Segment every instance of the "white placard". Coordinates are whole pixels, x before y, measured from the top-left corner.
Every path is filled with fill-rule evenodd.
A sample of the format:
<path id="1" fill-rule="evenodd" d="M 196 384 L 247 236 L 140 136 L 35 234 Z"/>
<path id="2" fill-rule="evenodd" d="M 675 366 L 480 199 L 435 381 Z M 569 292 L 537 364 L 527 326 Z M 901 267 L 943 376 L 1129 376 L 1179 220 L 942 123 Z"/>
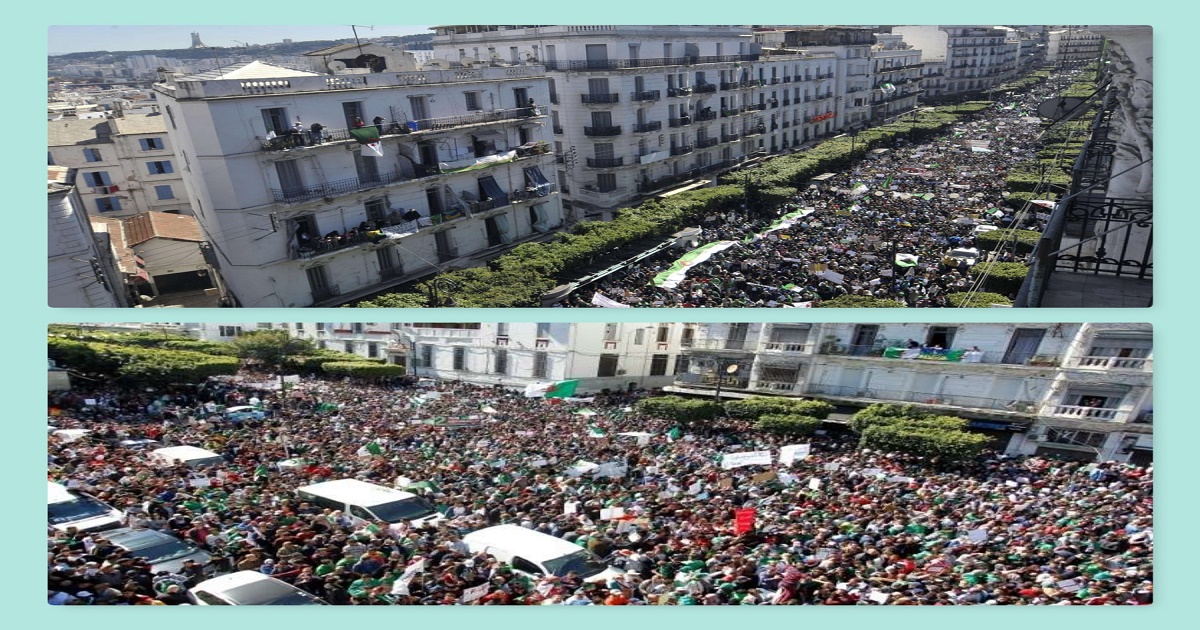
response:
<path id="1" fill-rule="evenodd" d="M 564 505 L 563 514 L 565 515 L 576 514 L 578 506 L 578 502 L 565 502 Z"/>
<path id="2" fill-rule="evenodd" d="M 819 489 L 821 484 L 820 479 L 816 478 L 811 478 L 808 483 L 808 488 L 815 491 Z"/>
<path id="3" fill-rule="evenodd" d="M 823 465 L 823 470 L 830 472 L 836 472 L 841 469 L 841 464 L 837 462 L 831 462 Z"/>
<path id="4" fill-rule="evenodd" d="M 611 520 L 621 518 L 626 514 L 623 507 L 616 507 L 614 508 L 602 508 L 600 511 L 600 520 Z"/>
<path id="5" fill-rule="evenodd" d="M 981 543 L 987 540 L 988 536 L 986 528 L 980 528 L 968 532 L 968 541 L 972 543 Z"/>
<path id="6" fill-rule="evenodd" d="M 801 460 L 805 459 L 810 455 L 811 449 L 811 444 L 798 444 L 796 445 L 786 445 L 782 447 L 780 451 L 779 462 L 784 465 L 790 465 L 797 459 Z"/>
<path id="7" fill-rule="evenodd" d="M 901 476 L 892 476 L 887 478 L 887 481 L 891 482 L 900 483 L 910 483 L 914 481 L 913 477 Z"/>
<path id="8" fill-rule="evenodd" d="M 868 595 L 868 600 L 881 604 L 885 604 L 888 600 L 891 594 L 883 591 L 875 590 Z"/>
<path id="9" fill-rule="evenodd" d="M 721 464 L 723 469 L 729 469 L 751 465 L 768 465 L 772 463 L 771 451 L 751 451 L 749 452 L 733 453 L 723 454 Z"/>
<path id="10" fill-rule="evenodd" d="M 486 595 L 491 583 L 485 583 L 480 585 L 473 587 L 464 590 L 461 602 L 466 603 L 479 599 Z"/>
<path id="11" fill-rule="evenodd" d="M 702 490 L 703 486 L 702 482 L 698 481 L 693 484 L 687 488 L 687 494 L 694 495 L 699 494 Z"/>
<path id="12" fill-rule="evenodd" d="M 97 400 L 92 398 L 89 398 L 84 400 L 86 406 L 96 406 L 97 404 Z"/>

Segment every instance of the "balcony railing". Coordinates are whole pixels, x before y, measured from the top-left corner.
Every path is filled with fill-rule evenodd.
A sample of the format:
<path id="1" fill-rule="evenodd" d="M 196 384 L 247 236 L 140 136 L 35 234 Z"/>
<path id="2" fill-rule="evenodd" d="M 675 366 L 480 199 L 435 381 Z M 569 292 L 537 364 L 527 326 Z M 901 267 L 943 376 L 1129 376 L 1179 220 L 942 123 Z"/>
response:
<path id="1" fill-rule="evenodd" d="M 715 120 L 717 117 L 717 113 L 711 109 L 707 109 L 699 112 L 694 117 L 696 121 L 704 121 Z"/>
<path id="2" fill-rule="evenodd" d="M 653 122 L 635 124 L 633 129 L 634 133 L 646 133 L 662 130 L 662 121 L 651 121 Z"/>
<path id="3" fill-rule="evenodd" d="M 669 127 L 674 128 L 690 125 L 692 121 L 690 117 L 685 117 L 681 118 L 669 118 L 668 121 Z"/>
<path id="4" fill-rule="evenodd" d="M 724 160 L 706 166 L 698 167 L 676 175 L 670 175 L 651 180 L 642 180 L 638 182 L 636 190 L 640 193 L 646 193 L 658 190 L 677 184 L 689 181 L 702 175 L 730 168 L 737 164 L 731 160 Z M 686 347 L 693 347 L 693 342 Z"/>
<path id="5" fill-rule="evenodd" d="M 731 90 L 736 89 L 740 86 L 739 82 L 725 82 L 723 81 L 719 83 L 720 90 Z"/>
<path id="6" fill-rule="evenodd" d="M 768 108 L 766 103 L 758 103 L 756 104 L 752 104 L 747 106 L 744 110 L 751 111 L 763 111 Z"/>
<path id="7" fill-rule="evenodd" d="M 737 108 L 732 108 L 728 109 L 721 109 L 721 117 L 730 117 L 735 116 L 741 113 L 741 110 Z"/>
<path id="8" fill-rule="evenodd" d="M 582 103 L 587 104 L 610 104 L 619 102 L 619 94 L 615 93 L 610 94 L 580 94 Z"/>
<path id="9" fill-rule="evenodd" d="M 590 127 L 584 127 L 585 136 L 601 137 L 616 136 L 621 134 L 621 126 L 612 126 Z"/>
<path id="10" fill-rule="evenodd" d="M 700 338 L 693 341 L 692 350 L 727 350 L 741 352 L 749 351 L 753 349 L 751 344 L 748 343 L 743 339 Z"/>
<path id="11" fill-rule="evenodd" d="M 586 184 L 574 190 L 574 195 L 580 199 L 591 200 L 597 203 L 611 203 L 623 197 L 628 193 L 628 189 L 624 187 L 615 187 L 610 189 L 600 190 L 595 184 Z"/>
<path id="12" fill-rule="evenodd" d="M 695 85 L 693 89 L 695 93 L 712 93 L 717 91 L 718 87 L 716 84 L 710 83 L 704 83 Z"/>
<path id="13" fill-rule="evenodd" d="M 794 382 L 784 382 L 759 380 L 750 382 L 750 388 L 760 390 L 771 391 L 788 392 L 795 391 L 800 385 Z"/>
<path id="14" fill-rule="evenodd" d="M 401 171 L 391 171 L 370 179 L 348 178 L 315 185 L 283 188 L 285 189 L 272 188 L 274 202 L 287 203 L 293 203 L 328 197 L 335 197 L 367 190 L 395 183 L 414 179 L 406 176 Z M 419 171 L 415 177 L 422 177 Z"/>
<path id="15" fill-rule="evenodd" d="M 588 167 L 599 168 L 610 168 L 623 166 L 623 157 L 619 157 L 615 158 L 586 158 L 586 163 Z"/>
<path id="16" fill-rule="evenodd" d="M 745 54 L 739 55 L 702 56 L 662 58 L 595 60 L 581 60 L 545 61 L 541 64 L 548 70 L 559 71 L 612 70 L 631 68 L 645 68 L 678 65 L 689 65 L 707 63 L 721 63 L 755 61 L 759 59 L 759 54 Z"/>
<path id="17" fill-rule="evenodd" d="M 328 300 L 341 294 L 339 286 L 335 284 L 323 287 L 315 287 L 311 289 L 311 293 L 314 303 L 318 303 L 323 301 Z"/>
<path id="18" fill-rule="evenodd" d="M 1034 414 L 1037 410 L 1037 403 L 1032 401 L 1004 399 L 902 390 L 881 389 L 814 384 L 809 384 L 806 394 L 813 394 L 849 398 L 896 402 L 907 402 L 928 405 L 941 405 L 1027 414 Z"/>
<path id="19" fill-rule="evenodd" d="M 792 352 L 801 353 L 805 352 L 807 345 L 803 343 L 773 342 L 767 342 L 763 348 L 764 351 L 777 352 Z"/>
<path id="20" fill-rule="evenodd" d="M 668 97 L 678 97 L 687 96 L 692 94 L 692 87 L 674 87 L 667 90 Z"/>
<path id="21" fill-rule="evenodd" d="M 690 153 L 694 151 L 694 145 L 680 145 L 676 146 L 674 145 L 670 147 L 670 152 L 672 156 L 676 156 L 683 155 Z"/>
<path id="22" fill-rule="evenodd" d="M 715 137 L 707 138 L 700 139 L 698 138 L 695 142 L 695 146 L 700 149 L 707 148 L 717 145 L 719 143 L 719 139 Z"/>
<path id="23" fill-rule="evenodd" d="M 745 136 L 750 137 L 748 136 L 758 135 L 766 133 L 766 127 L 762 125 L 753 127 L 745 131 Z"/>
<path id="24" fill-rule="evenodd" d="M 559 126 L 553 126 L 553 133 L 556 134 L 562 134 L 565 132 L 564 131 L 563 127 Z"/>
<path id="25" fill-rule="evenodd" d="M 1113 422 L 1120 421 L 1123 415 L 1119 409 L 1083 406 L 1061 405 L 1050 405 L 1047 415 L 1051 416 L 1098 422 Z"/>
<path id="26" fill-rule="evenodd" d="M 519 108 L 486 112 L 478 112 L 457 116 L 422 119 L 402 122 L 387 122 L 380 125 L 380 137 L 399 136 L 430 131 L 444 131 L 466 126 L 522 119 L 545 114 L 540 108 L 536 107 Z M 318 146 L 330 143 L 356 141 L 349 128 L 334 129 L 326 127 L 317 132 L 307 129 L 297 133 L 289 133 L 270 138 L 260 138 L 262 151 L 279 151 Z"/>
<path id="27" fill-rule="evenodd" d="M 736 141 L 740 139 L 740 134 L 734 133 L 729 134 L 721 134 L 720 138 L 722 142 L 731 142 Z"/>
<path id="28" fill-rule="evenodd" d="M 328 253 L 352 248 L 371 243 L 377 243 L 386 239 L 382 234 L 372 235 L 356 231 L 351 233 L 327 236 L 293 248 L 291 257 L 295 260 L 308 259 Z"/>
<path id="29" fill-rule="evenodd" d="M 1112 357 L 1094 356 L 1077 357 L 1071 362 L 1074 366 L 1084 368 L 1114 369 L 1145 370 L 1149 368 L 1152 360 L 1147 358 Z"/>
<path id="30" fill-rule="evenodd" d="M 676 382 L 692 385 L 698 385 L 707 386 L 715 388 L 719 381 L 723 388 L 734 389 L 746 389 L 750 382 L 748 378 L 743 378 L 735 376 L 711 374 L 697 374 L 687 373 L 678 375 L 675 378 Z"/>
<path id="31" fill-rule="evenodd" d="M 439 262 L 444 263 L 455 259 L 459 257 L 457 246 L 452 248 L 442 249 L 437 249 L 437 255 Z"/>
<path id="32" fill-rule="evenodd" d="M 651 91 L 633 92 L 631 95 L 631 100 L 636 101 L 653 101 L 660 100 L 661 96 L 660 90 L 649 90 Z"/>

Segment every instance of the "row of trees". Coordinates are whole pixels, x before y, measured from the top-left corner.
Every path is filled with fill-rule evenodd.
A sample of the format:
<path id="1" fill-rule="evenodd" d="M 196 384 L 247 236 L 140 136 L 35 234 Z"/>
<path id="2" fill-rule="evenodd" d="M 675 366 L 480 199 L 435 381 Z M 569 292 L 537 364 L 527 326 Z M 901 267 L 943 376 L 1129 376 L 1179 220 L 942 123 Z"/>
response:
<path id="1" fill-rule="evenodd" d="M 199 341 L 182 335 L 157 332 L 116 332 L 86 331 L 77 327 L 57 325 L 50 327 L 48 338 L 48 357 L 61 366 L 92 379 L 122 387 L 163 386 L 201 382 L 212 376 L 236 374 L 244 364 L 275 372 L 300 372 L 377 379 L 404 375 L 403 367 L 386 363 L 381 359 L 367 359 L 354 354 L 317 348 L 310 340 L 293 338 L 285 331 L 269 330 L 247 332 L 228 343 Z"/>
<path id="2" fill-rule="evenodd" d="M 970 461 L 980 454 L 989 441 L 987 436 L 967 430 L 968 420 L 958 417 L 924 413 L 909 405 L 873 404 L 857 412 L 846 427 L 859 436 L 859 447 L 889 452 L 903 452 L 927 457 L 936 462 L 955 463 Z M 704 424 L 723 413 L 728 417 L 753 421 L 756 430 L 799 438 L 813 435 L 834 410 L 834 406 L 824 401 L 771 397 L 754 397 L 722 403 L 709 400 L 676 396 L 662 396 L 640 400 L 636 407 L 639 412 L 655 417 L 673 420 L 684 425 Z"/>

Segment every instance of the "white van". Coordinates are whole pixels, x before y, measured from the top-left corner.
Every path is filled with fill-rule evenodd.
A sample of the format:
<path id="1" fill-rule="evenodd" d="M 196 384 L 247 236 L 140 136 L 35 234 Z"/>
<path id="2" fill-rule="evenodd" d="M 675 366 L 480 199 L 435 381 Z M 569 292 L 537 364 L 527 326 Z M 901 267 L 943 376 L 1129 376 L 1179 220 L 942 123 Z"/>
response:
<path id="1" fill-rule="evenodd" d="M 175 446 L 155 449 L 151 453 L 151 458 L 168 465 L 182 464 L 190 468 L 197 468 L 224 463 L 224 459 L 221 455 L 203 448 L 191 446 Z"/>
<path id="2" fill-rule="evenodd" d="M 622 573 L 606 565 L 602 560 L 589 550 L 566 540 L 516 525 L 508 524 L 480 529 L 462 537 L 472 553 L 486 553 L 512 566 L 513 570 L 537 578 L 548 575 L 564 577 L 572 570 L 587 582 L 603 582 Z"/>
<path id="3" fill-rule="evenodd" d="M 201 582 L 188 590 L 188 597 L 193 604 L 200 605 L 328 605 L 326 601 L 281 580 L 263 574 L 257 571 L 245 570 L 212 578 Z"/>
<path id="4" fill-rule="evenodd" d="M 48 530 L 53 531 L 65 531 L 72 526 L 81 532 L 91 532 L 108 530 L 123 527 L 123 514 L 118 510 L 84 493 L 76 492 L 58 483 L 48 482 Z"/>
<path id="5" fill-rule="evenodd" d="M 297 489 L 296 494 L 301 501 L 306 501 L 322 508 L 340 510 L 357 525 L 373 521 L 382 521 L 393 524 L 406 522 L 414 526 L 437 523 L 445 519 L 429 501 L 415 494 L 355 479 L 342 479 L 308 485 Z"/>

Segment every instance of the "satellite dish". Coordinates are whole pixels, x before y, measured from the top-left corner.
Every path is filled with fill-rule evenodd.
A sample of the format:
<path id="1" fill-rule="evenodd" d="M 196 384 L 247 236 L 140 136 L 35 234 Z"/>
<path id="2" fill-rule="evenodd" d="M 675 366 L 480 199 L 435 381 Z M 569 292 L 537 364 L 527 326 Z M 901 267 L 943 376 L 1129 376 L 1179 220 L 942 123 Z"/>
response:
<path id="1" fill-rule="evenodd" d="M 1037 106 L 1038 115 L 1053 122 L 1057 122 L 1074 119 L 1082 115 L 1087 109 L 1083 106 L 1086 100 L 1076 97 L 1061 97 L 1048 99 Z"/>
<path id="2" fill-rule="evenodd" d="M 328 63 L 327 67 L 331 72 L 336 73 L 346 70 L 347 66 L 345 62 L 337 60 L 335 60 Z"/>

